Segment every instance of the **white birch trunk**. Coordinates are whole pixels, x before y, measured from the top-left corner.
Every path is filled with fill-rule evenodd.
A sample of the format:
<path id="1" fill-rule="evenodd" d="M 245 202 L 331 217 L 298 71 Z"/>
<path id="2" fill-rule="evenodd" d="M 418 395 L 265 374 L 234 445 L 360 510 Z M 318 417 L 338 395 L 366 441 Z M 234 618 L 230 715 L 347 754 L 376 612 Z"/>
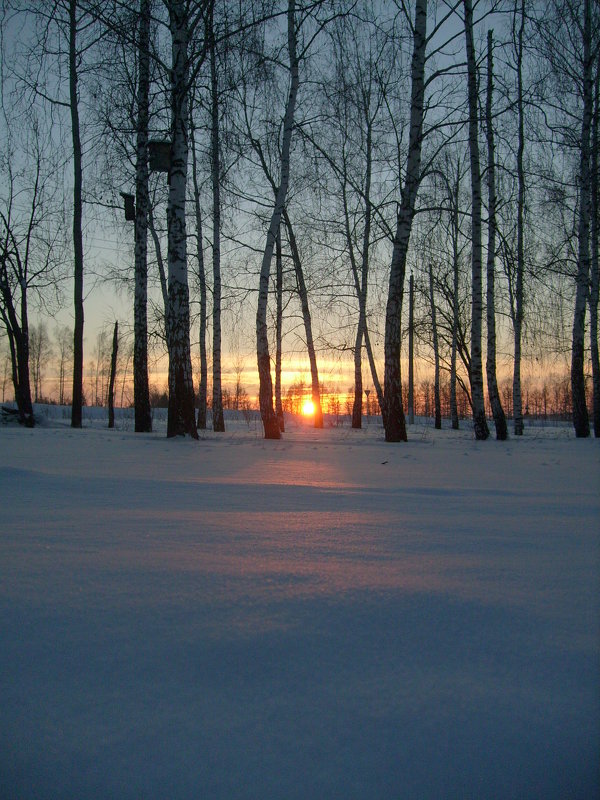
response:
<path id="1" fill-rule="evenodd" d="M 186 238 L 186 221 L 185 217 L 188 157 L 188 24 L 186 4 L 181 0 L 170 0 L 169 12 L 172 49 L 171 94 L 172 133 L 169 195 L 167 212 L 168 234 L 168 311 L 166 324 L 169 359 L 169 398 L 167 436 L 186 435 L 198 438 L 195 416 L 190 340 L 189 290 L 188 285 Z"/>
<path id="2" fill-rule="evenodd" d="M 518 193 L 517 206 L 517 257 L 514 296 L 513 324 L 514 336 L 513 397 L 513 408 L 514 430 L 515 435 L 523 435 L 524 427 L 522 407 L 521 374 L 522 329 L 523 321 L 524 249 L 524 222 L 525 200 L 524 151 L 525 144 L 524 133 L 523 80 L 522 74 L 523 38 L 525 19 L 525 0 L 521 0 L 521 17 L 518 34 L 517 45 L 517 101 L 518 123 L 517 168 Z"/>
<path id="3" fill-rule="evenodd" d="M 424 112 L 426 39 L 427 19 L 427 0 L 416 0 L 411 73 L 411 113 L 407 165 L 396 229 L 390 273 L 386 314 L 384 354 L 385 360 L 383 417 L 386 442 L 407 441 L 406 428 L 402 399 L 400 361 L 401 339 L 401 318 L 407 253 L 418 191 L 421 179 L 421 159 Z"/>
<path id="4" fill-rule="evenodd" d="M 74 254 L 74 306 L 73 373 L 72 405 L 71 424 L 72 428 L 81 428 L 82 422 L 83 390 L 83 343 L 84 321 L 83 286 L 83 245 L 82 222 L 83 215 L 82 192 L 82 151 L 80 133 L 78 85 L 77 20 L 77 0 L 69 0 L 69 79 L 71 126 L 73 153 L 73 222 L 72 226 Z"/>
<path id="5" fill-rule="evenodd" d="M 436 307 L 434 289 L 433 268 L 430 261 L 429 270 L 429 286 L 432 326 L 432 334 L 434 357 L 434 410 L 435 420 L 434 425 L 436 429 L 441 429 L 441 409 L 440 386 L 440 369 L 439 346 L 437 323 L 437 311 Z"/>
<path id="6" fill-rule="evenodd" d="M 149 394 L 147 332 L 147 242 L 149 195 L 148 184 L 148 137 L 150 62 L 149 45 L 150 23 L 150 0 L 140 0 L 138 36 L 137 142 L 136 147 L 135 271 L 134 310 L 134 423 L 135 432 L 150 432 L 152 428 L 152 419 Z"/>
<path id="7" fill-rule="evenodd" d="M 221 372 L 221 253 L 220 239 L 221 219 L 220 184 L 219 119 L 218 82 L 216 63 L 216 48 L 214 38 L 214 32 L 211 26 L 210 65 L 211 87 L 211 172 L 213 203 L 213 303 L 212 312 L 213 334 L 213 386 L 212 409 L 213 431 L 220 432 L 225 431 L 222 397 Z"/>
<path id="8" fill-rule="evenodd" d="M 483 385 L 482 352 L 482 241 L 481 218 L 481 183 L 478 132 L 478 109 L 476 56 L 473 39 L 473 17 L 471 0 L 464 0 L 464 19 L 467 56 L 469 119 L 469 141 L 472 206 L 472 227 L 471 276 L 472 280 L 471 311 L 471 352 L 470 379 L 473 417 L 475 436 L 477 440 L 486 440 L 489 435 L 485 412 Z"/>
<path id="9" fill-rule="evenodd" d="M 113 333 L 110 374 L 108 393 L 108 428 L 114 428 L 115 415 L 114 414 L 114 392 L 116 373 L 118 349 L 118 321 L 115 321 Z"/>
<path id="10" fill-rule="evenodd" d="M 161 244 L 154 222 L 153 212 L 151 204 L 148 205 L 148 226 L 153 240 L 159 275 L 159 279 L 165 312 L 165 322 L 167 317 L 169 304 L 168 299 L 168 291 L 167 276 L 163 257 Z"/>
<path id="11" fill-rule="evenodd" d="M 207 316 L 207 292 L 203 245 L 203 227 L 200 200 L 200 191 L 197 170 L 197 158 L 195 142 L 195 130 L 193 120 L 193 111 L 190 107 L 190 129 L 192 160 L 192 176 L 196 230 L 196 247 L 198 283 L 200 296 L 199 301 L 200 308 L 199 329 L 200 375 L 198 402 L 197 425 L 198 429 L 205 430 L 207 426 L 207 403 L 208 369 L 206 338 Z"/>
<path id="12" fill-rule="evenodd" d="M 571 381 L 573 420 L 576 437 L 581 438 L 590 436 L 589 420 L 585 392 L 584 359 L 585 314 L 590 274 L 590 219 L 591 215 L 590 168 L 590 152 L 593 106 L 593 79 L 592 70 L 593 60 L 591 44 L 592 33 L 591 18 L 592 14 L 591 0 L 584 0 L 583 15 L 583 114 L 582 118 L 579 181 L 578 258 L 576 282 L 576 293 L 573 326 L 571 364 Z"/>
<path id="13" fill-rule="evenodd" d="M 350 231 L 350 222 L 346 199 L 344 195 L 345 225 L 347 242 L 349 248 L 356 292 L 359 305 L 359 316 L 354 355 L 355 388 L 352 415 L 352 428 L 361 428 L 362 422 L 362 346 L 363 340 L 368 341 L 368 336 L 366 318 L 366 311 L 372 214 L 371 201 L 372 161 L 372 130 L 373 124 L 369 114 L 368 99 L 363 95 L 366 126 L 364 199 L 365 215 L 361 255 L 360 278 L 357 268 L 352 238 Z M 375 370 L 374 384 L 377 388 L 379 383 Z M 378 398 L 381 390 L 379 386 Z M 374 359 L 371 364 L 374 368 Z"/>
<path id="14" fill-rule="evenodd" d="M 414 277 L 411 271 L 409 282 L 409 323 L 408 336 L 409 358 L 408 393 L 408 420 L 410 425 L 414 425 Z"/>
<path id="15" fill-rule="evenodd" d="M 279 229 L 276 239 L 276 349 L 275 372 L 275 409 L 281 432 L 285 432 L 285 426 L 281 392 L 282 348 L 283 312 L 283 271 L 281 238 L 281 234 Z"/>
<path id="16" fill-rule="evenodd" d="M 492 115 L 493 97 L 493 40 L 492 31 L 488 31 L 488 45 L 487 62 L 488 72 L 486 104 L 486 122 L 488 161 L 487 177 L 488 181 L 488 236 L 487 259 L 487 346 L 486 369 L 488 393 L 496 431 L 496 440 L 505 440 L 507 436 L 507 425 L 498 388 L 496 369 L 495 271 L 496 241 L 496 201 L 495 147 Z"/>
<path id="17" fill-rule="evenodd" d="M 289 180 L 290 152 L 295 109 L 299 80 L 299 72 L 296 51 L 295 0 L 288 0 L 287 22 L 288 26 L 288 44 L 290 67 L 290 88 L 284 117 L 280 182 L 276 195 L 261 266 L 256 322 L 257 342 L 257 357 L 259 377 L 259 403 L 265 439 L 279 439 L 281 435 L 279 424 L 273 405 L 273 391 L 267 327 L 267 309 L 270 272 L 275 242 L 285 204 Z"/>
<path id="18" fill-rule="evenodd" d="M 459 430 L 459 422 L 457 400 L 457 361 L 459 314 L 459 250 L 458 246 L 459 230 L 459 206 L 460 172 L 457 168 L 457 176 L 454 191 L 451 195 L 452 209 L 452 221 L 453 277 L 452 310 L 453 314 L 452 332 L 451 353 L 450 386 L 450 404 L 451 426 L 453 430 Z"/>
<path id="19" fill-rule="evenodd" d="M 589 301 L 590 311 L 590 327 L 593 397 L 593 420 L 594 434 L 596 438 L 600 438 L 600 359 L 598 337 L 598 309 L 600 289 L 599 258 L 599 177 L 598 173 L 599 167 L 598 151 L 600 147 L 599 134 L 600 98 L 600 60 L 598 60 L 596 69 L 594 111 L 592 127 L 591 171 L 591 280 Z"/>

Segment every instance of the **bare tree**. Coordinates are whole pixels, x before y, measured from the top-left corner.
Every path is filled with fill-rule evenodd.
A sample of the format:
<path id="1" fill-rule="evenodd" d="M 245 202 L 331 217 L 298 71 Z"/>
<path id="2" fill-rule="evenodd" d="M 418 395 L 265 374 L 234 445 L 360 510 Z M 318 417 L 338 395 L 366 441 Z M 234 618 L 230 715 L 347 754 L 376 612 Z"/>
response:
<path id="1" fill-rule="evenodd" d="M 591 266 L 590 251 L 591 181 L 590 159 L 593 107 L 593 62 L 597 55 L 592 49 L 592 0 L 583 0 L 583 17 L 578 26 L 581 30 L 583 55 L 582 66 L 583 110 L 581 124 L 581 138 L 579 180 L 578 258 L 577 263 L 576 290 L 572 343 L 571 368 L 571 386 L 573 409 L 573 423 L 577 437 L 586 437 L 590 435 L 589 420 L 585 391 L 584 362 L 585 314 Z"/>
<path id="2" fill-rule="evenodd" d="M 487 50 L 487 79 L 486 112 L 487 153 L 488 211 L 487 277 L 487 345 L 486 368 L 488 394 L 495 425 L 497 440 L 507 439 L 507 425 L 498 388 L 496 369 L 496 333 L 495 288 L 496 240 L 496 188 L 495 151 L 493 119 L 493 35 L 491 29 L 488 33 Z"/>
<path id="3" fill-rule="evenodd" d="M 80 54 L 78 50 L 78 30 L 81 21 L 78 17 L 78 0 L 68 0 L 68 52 L 69 74 L 69 105 L 71 121 L 71 130 L 73 153 L 73 210 L 72 227 L 74 258 L 73 266 L 74 286 L 74 314 L 75 318 L 73 340 L 73 377 L 71 427 L 80 428 L 82 424 L 83 386 L 83 342 L 84 320 L 83 283 L 84 262 L 83 243 L 83 211 L 82 188 L 83 178 L 81 132 L 80 128 L 79 107 L 78 71 Z"/>
<path id="4" fill-rule="evenodd" d="M 285 432 L 285 425 L 282 401 L 281 390 L 282 348 L 283 304 L 283 266 L 281 236 L 280 228 L 277 233 L 275 250 L 276 262 L 276 349 L 275 372 L 275 409 L 281 432 Z"/>
<path id="5" fill-rule="evenodd" d="M 198 404 L 197 427 L 202 430 L 206 430 L 207 422 L 208 366 L 206 336 L 207 330 L 207 287 L 203 245 L 203 218 L 201 208 L 200 185 L 198 170 L 198 158 L 193 108 L 192 107 L 193 96 L 190 105 L 190 132 L 192 159 L 192 185 L 194 204 L 194 211 L 196 230 L 196 255 L 200 313 L 199 320 L 200 377 L 198 395 Z"/>
<path id="6" fill-rule="evenodd" d="M 574 277 L 574 305 L 572 326 L 570 370 L 573 423 L 577 437 L 589 437 L 590 429 L 586 398 L 585 369 L 586 308 L 588 303 L 593 264 L 592 225 L 593 192 L 592 187 L 594 92 L 594 71 L 600 43 L 600 17 L 598 5 L 591 0 L 565 0 L 559 3 L 553 0 L 535 20 L 536 49 L 543 57 L 547 72 L 545 86 L 546 94 L 541 97 L 546 109 L 544 120 L 551 144 L 558 143 L 565 162 L 572 171 L 571 185 L 575 191 L 570 203 L 565 199 L 570 184 L 567 175 L 553 191 L 557 201 L 552 205 L 563 209 L 570 216 L 565 222 L 565 238 L 562 257 L 555 259 L 562 271 Z"/>
<path id="7" fill-rule="evenodd" d="M 592 126 L 591 171 L 591 275 L 589 299 L 590 317 L 590 333 L 593 391 L 593 418 L 594 434 L 596 438 L 600 437 L 600 362 L 598 336 L 598 311 L 600 288 L 599 247 L 600 205 L 599 182 L 599 152 L 600 145 L 599 128 L 600 106 L 600 58 L 597 58 L 595 79 L 594 110 Z"/>
<path id="8" fill-rule="evenodd" d="M 150 74 L 150 25 L 151 5 L 150 0 L 140 0 L 138 19 L 138 43 L 137 47 L 138 61 L 137 90 L 136 171 L 135 234 L 135 279 L 134 302 L 134 411 L 136 432 L 148 432 L 152 430 L 152 420 L 150 404 L 148 376 L 147 263 L 148 210 L 149 206 L 148 142 Z"/>
<path id="9" fill-rule="evenodd" d="M 385 329 L 385 365 L 383 419 L 386 442 L 406 441 L 407 437 L 402 398 L 401 375 L 400 371 L 401 317 L 407 253 L 419 186 L 422 178 L 421 166 L 422 139 L 424 116 L 425 82 L 425 69 L 427 38 L 427 0 L 416 0 L 413 33 L 413 50 L 411 70 L 411 110 L 408 152 L 405 177 L 397 220 L 389 282 Z"/>
<path id="10" fill-rule="evenodd" d="M 66 326 L 61 326 L 56 329 L 54 334 L 55 346 L 58 357 L 58 368 L 59 372 L 58 383 L 58 401 L 60 405 L 66 404 L 65 388 L 67 380 L 67 370 L 68 364 L 72 363 L 72 331 Z"/>
<path id="11" fill-rule="evenodd" d="M 52 344 L 49 337 L 46 325 L 43 321 L 39 321 L 37 324 L 30 327 L 29 336 L 30 360 L 31 375 L 33 380 L 34 398 L 34 402 L 42 402 L 43 395 L 42 386 L 44 368 L 52 356 L 53 352 Z"/>
<path id="12" fill-rule="evenodd" d="M 183 0 L 165 0 L 168 9 L 172 59 L 170 70 L 171 134 L 168 205 L 167 212 L 168 234 L 168 310 L 166 314 L 166 331 L 169 360 L 169 399 L 167 436 L 188 435 L 198 439 L 196 423 L 190 340 L 190 324 L 186 224 L 186 197 L 188 165 L 189 94 L 193 79 L 206 55 L 207 36 L 192 70 L 190 66 L 190 41 L 198 34 L 202 23 L 207 31 L 212 10 L 212 2 L 191 4 Z"/>
<path id="13" fill-rule="evenodd" d="M 221 183 L 219 114 L 219 92 L 217 68 L 217 58 L 213 15 L 211 15 L 210 36 L 210 92 L 211 124 L 211 174 L 213 209 L 213 298 L 212 315 L 213 337 L 213 381 L 212 408 L 213 430 L 219 432 L 225 431 L 223 410 L 221 376 L 221 352 L 222 348 L 221 337 L 221 199 L 220 195 Z"/>
<path id="14" fill-rule="evenodd" d="M 259 285 L 259 294 L 256 319 L 257 347 L 257 357 L 259 377 L 259 403 L 265 439 L 279 439 L 281 435 L 279 423 L 273 407 L 273 389 L 271 375 L 267 322 L 267 309 L 270 269 L 275 243 L 283 212 L 289 183 L 290 151 L 296 101 L 299 83 L 299 68 L 297 52 L 297 35 L 295 13 L 295 0 L 288 0 L 287 25 L 290 84 L 283 124 L 283 134 L 280 165 L 280 177 L 267 235 L 262 261 Z"/>
<path id="15" fill-rule="evenodd" d="M 30 332 L 29 311 L 32 299 L 40 306 L 51 302 L 53 293 L 57 293 L 60 277 L 62 222 L 62 207 L 58 193 L 56 161 L 51 152 L 52 143 L 37 119 L 27 110 L 21 115 L 15 115 L 18 107 L 13 107 L 13 116 L 9 121 L 4 104 L 4 85 L 2 84 L 1 105 L 5 123 L 5 138 L 0 156 L 0 168 L 2 176 L 0 199 L 0 319 L 7 333 L 12 365 L 12 378 L 20 422 L 28 426 L 34 425 L 30 380 Z M 14 158 L 14 141 L 13 124 L 25 123 L 18 131 L 19 141 L 25 157 L 20 159 Z M 41 389 L 42 348 L 39 348 L 38 390 Z M 22 165 L 17 169 L 12 166 L 15 162 Z"/>
<path id="16" fill-rule="evenodd" d="M 114 428 L 115 415 L 114 414 L 114 396 L 118 349 L 118 321 L 115 321 L 113 333 L 111 359 L 110 374 L 107 401 L 108 409 L 108 428 Z"/>
<path id="17" fill-rule="evenodd" d="M 441 408 L 440 385 L 440 368 L 439 345 L 437 322 L 437 312 L 434 289 L 433 263 L 430 260 L 429 267 L 429 293 L 431 313 L 432 333 L 432 337 L 434 356 L 434 401 L 435 429 L 441 429 Z"/>
<path id="18" fill-rule="evenodd" d="M 524 247 L 524 239 L 525 223 L 524 219 L 526 194 L 524 164 L 525 137 L 524 126 L 523 57 L 525 18 L 525 2 L 520 0 L 520 19 L 516 36 L 515 47 L 517 82 L 518 143 L 517 148 L 517 172 L 518 190 L 517 213 L 517 248 L 515 268 L 516 274 L 512 295 L 511 312 L 514 334 L 513 401 L 514 434 L 523 435 L 523 419 L 521 381 L 522 340 L 523 318 L 525 258 Z M 516 1 L 513 16 L 513 25 L 516 27 L 517 3 Z"/>
<path id="19" fill-rule="evenodd" d="M 488 439 L 489 433 L 485 412 L 483 386 L 482 357 L 482 244 L 481 221 L 481 181 L 478 134 L 478 121 L 477 65 L 473 34 L 473 14 L 471 0 L 464 0 L 464 20 L 467 57 L 469 113 L 469 145 L 471 174 L 472 214 L 472 242 L 471 263 L 472 293 L 471 330 L 471 354 L 470 377 L 474 427 L 476 440 Z"/>

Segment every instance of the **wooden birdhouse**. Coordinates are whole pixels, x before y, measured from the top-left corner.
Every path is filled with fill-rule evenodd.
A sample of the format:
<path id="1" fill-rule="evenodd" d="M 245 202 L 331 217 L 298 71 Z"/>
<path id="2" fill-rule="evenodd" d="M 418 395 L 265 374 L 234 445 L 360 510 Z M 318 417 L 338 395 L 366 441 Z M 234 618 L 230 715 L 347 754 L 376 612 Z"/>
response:
<path id="1" fill-rule="evenodd" d="M 164 172 L 169 172 L 171 160 L 171 145 L 170 141 L 156 140 L 150 140 L 148 143 L 149 167 L 151 171 Z"/>
<path id="2" fill-rule="evenodd" d="M 124 201 L 124 205 L 125 217 L 126 221 L 135 221 L 135 210 L 134 195 L 122 192 L 120 193 Z"/>

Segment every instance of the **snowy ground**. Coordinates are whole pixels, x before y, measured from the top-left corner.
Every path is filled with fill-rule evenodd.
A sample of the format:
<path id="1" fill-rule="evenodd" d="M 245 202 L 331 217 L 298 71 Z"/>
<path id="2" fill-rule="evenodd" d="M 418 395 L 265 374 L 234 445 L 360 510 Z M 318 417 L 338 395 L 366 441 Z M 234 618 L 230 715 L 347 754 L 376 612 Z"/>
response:
<path id="1" fill-rule="evenodd" d="M 163 432 L 135 435 L 127 418 L 110 432 L 99 418 L 77 432 L 51 414 L 45 424 L 31 431 L 0 425 L 0 799 L 7 800 L 165 799 L 446 798 L 590 800 L 600 795 L 600 442 L 574 439 L 569 428 L 529 429 L 522 440 L 475 442 L 467 429 L 458 433 L 416 425 L 407 444 L 386 445 L 376 424 L 361 432 L 337 427 L 318 432 L 295 424 L 280 442 L 264 442 L 255 420 L 229 422 L 229 432 L 200 440 L 166 440 Z"/>

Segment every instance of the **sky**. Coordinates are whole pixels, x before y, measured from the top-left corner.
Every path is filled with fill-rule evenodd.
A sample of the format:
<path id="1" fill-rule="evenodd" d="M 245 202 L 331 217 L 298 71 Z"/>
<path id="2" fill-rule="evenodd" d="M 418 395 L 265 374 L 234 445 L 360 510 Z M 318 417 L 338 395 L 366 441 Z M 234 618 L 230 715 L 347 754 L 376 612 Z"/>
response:
<path id="1" fill-rule="evenodd" d="M 115 319 L 119 319 L 122 335 L 131 334 L 132 300 L 126 292 L 105 281 L 106 272 L 131 276 L 133 260 L 132 244 L 133 230 L 131 223 L 126 223 L 120 209 L 106 209 L 89 202 L 85 208 L 86 245 L 85 280 L 85 359 L 89 369 L 94 357 L 98 332 L 104 328 L 111 330 Z M 223 315 L 224 341 L 223 352 L 225 385 L 235 374 L 235 364 L 243 364 L 243 384 L 252 396 L 256 395 L 257 383 L 255 344 L 255 295 L 260 252 L 246 255 L 251 276 L 248 280 L 249 293 L 241 311 L 238 304 Z M 340 353 L 341 345 L 350 346 L 354 336 L 346 332 L 335 339 L 330 322 L 343 327 L 349 318 L 339 308 L 317 307 L 317 297 L 312 295 L 314 318 L 325 339 L 335 346 L 327 348 L 323 341 L 319 342 L 319 367 L 321 380 L 345 393 L 354 381 L 350 350 Z M 284 342 L 285 386 L 296 380 L 308 380 L 308 359 L 300 355 L 303 337 L 296 307 L 293 316 L 287 319 L 288 333 Z M 45 319 L 51 331 L 55 324 L 73 326 L 71 281 L 67 279 L 64 284 L 64 296 L 61 308 L 44 309 L 43 315 L 37 317 L 33 306 L 33 319 Z M 380 290 L 383 299 L 373 319 L 378 328 L 383 326 L 386 280 L 391 248 L 382 246 Z M 505 328 L 499 359 L 499 377 L 509 378 L 511 342 L 508 320 L 504 319 L 498 323 Z M 164 358 L 152 363 L 151 380 L 161 388 L 166 382 L 166 362 Z M 92 152 L 88 157 L 87 185 L 96 193 L 93 181 L 99 177 L 93 170 L 104 170 Z M 419 359 L 417 365 L 417 379 L 430 376 L 431 368 L 427 360 Z M 534 353 L 527 353 L 524 374 L 535 375 L 537 369 Z M 228 243 L 233 263 L 239 254 L 237 244 Z M 225 256 L 223 264 L 224 282 L 227 283 L 229 265 Z M 192 331 L 192 349 L 198 354 L 197 333 Z M 372 384 L 366 368 L 362 377 L 366 385 Z M 458 41 L 456 57 L 462 57 L 462 42 Z M 117 189 L 113 186 L 114 203 L 120 202 Z M 153 298 L 160 303 L 158 291 L 152 290 Z M 487 21 L 500 27 L 499 18 Z M 260 249 L 262 241 L 258 236 L 254 243 Z M 382 348 L 379 340 L 378 355 L 380 364 Z M 70 257 L 67 250 L 65 257 L 68 270 Z M 193 281 L 189 281 L 194 302 Z M 426 347 L 421 347 L 421 353 L 428 355 Z M 210 249 L 207 244 L 206 257 L 210 258 Z M 66 136 L 68 132 L 64 127 L 60 134 Z M 128 348 L 123 341 L 122 353 Z M 419 257 L 411 253 L 413 262 Z M 190 271 L 194 270 L 191 257 Z M 292 164 L 292 174 L 297 165 Z"/>

